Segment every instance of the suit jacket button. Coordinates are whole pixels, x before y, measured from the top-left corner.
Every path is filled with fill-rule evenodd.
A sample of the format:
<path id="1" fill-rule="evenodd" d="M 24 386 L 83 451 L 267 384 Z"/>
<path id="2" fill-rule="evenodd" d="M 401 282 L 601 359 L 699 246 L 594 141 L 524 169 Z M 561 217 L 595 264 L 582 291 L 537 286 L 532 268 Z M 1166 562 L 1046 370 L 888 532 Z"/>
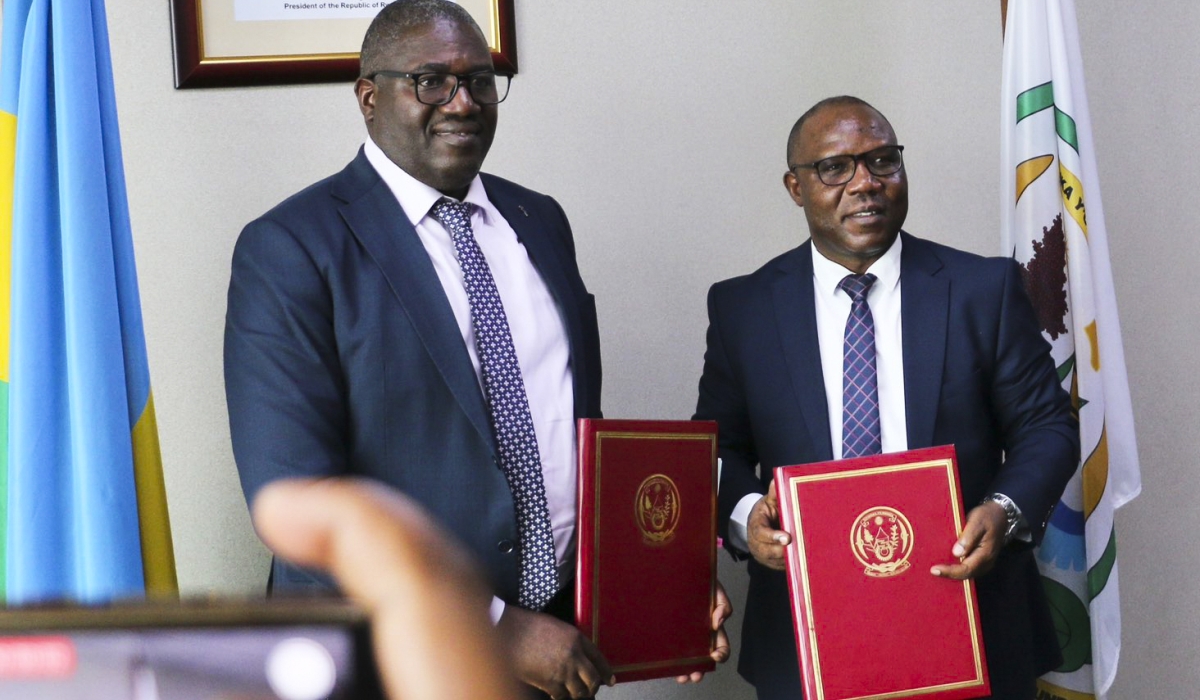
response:
<path id="1" fill-rule="evenodd" d="M 497 547 L 499 551 L 505 554 L 512 553 L 515 549 L 515 545 L 513 541 L 507 539 L 503 539 L 497 543 Z"/>

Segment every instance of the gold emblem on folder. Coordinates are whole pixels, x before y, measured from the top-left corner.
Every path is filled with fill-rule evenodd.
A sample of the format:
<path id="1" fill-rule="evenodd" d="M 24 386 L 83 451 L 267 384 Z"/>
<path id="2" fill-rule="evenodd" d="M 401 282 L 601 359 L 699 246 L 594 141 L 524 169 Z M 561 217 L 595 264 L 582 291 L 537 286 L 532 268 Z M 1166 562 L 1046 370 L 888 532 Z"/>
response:
<path id="1" fill-rule="evenodd" d="M 910 567 L 908 560 L 913 548 L 913 531 L 910 523 L 902 513 L 889 507 L 880 506 L 868 509 L 857 517 L 851 529 L 850 538 L 852 551 L 860 563 L 864 565 L 864 574 L 870 577 L 884 578 L 901 574 Z"/>
<path id="2" fill-rule="evenodd" d="M 635 498 L 635 520 L 646 544 L 656 546 L 668 543 L 674 536 L 681 512 L 679 492 L 673 481 L 663 474 L 654 474 L 644 480 L 637 490 Z"/>

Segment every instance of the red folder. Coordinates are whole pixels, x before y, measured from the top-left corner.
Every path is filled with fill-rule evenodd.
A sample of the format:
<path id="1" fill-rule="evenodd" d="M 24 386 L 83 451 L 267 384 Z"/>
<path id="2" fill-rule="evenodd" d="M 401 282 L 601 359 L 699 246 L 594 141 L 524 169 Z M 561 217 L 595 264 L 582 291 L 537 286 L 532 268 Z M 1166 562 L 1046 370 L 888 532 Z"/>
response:
<path id="1" fill-rule="evenodd" d="M 964 523 L 954 447 L 947 446 L 869 457 L 780 468 L 774 472 L 783 529 L 794 536 L 786 552 L 789 590 L 805 697 L 811 700 L 855 700 L 916 697 L 944 700 L 982 697 L 991 693 L 973 582 L 943 579 L 929 574 L 933 564 L 953 562 L 951 549 Z"/>
<path id="2" fill-rule="evenodd" d="M 706 421 L 679 421 L 584 419 L 578 425 L 579 448 L 578 553 L 576 584 L 576 625 L 602 651 L 620 682 L 713 670 L 711 614 L 716 584 L 716 422 Z"/>

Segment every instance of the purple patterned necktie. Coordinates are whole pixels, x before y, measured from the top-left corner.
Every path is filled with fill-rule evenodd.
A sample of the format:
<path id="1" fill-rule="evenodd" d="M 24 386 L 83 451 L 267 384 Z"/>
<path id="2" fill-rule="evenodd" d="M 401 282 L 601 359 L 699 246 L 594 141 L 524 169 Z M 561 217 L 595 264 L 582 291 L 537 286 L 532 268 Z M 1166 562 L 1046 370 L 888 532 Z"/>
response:
<path id="1" fill-rule="evenodd" d="M 844 340 L 842 457 L 849 458 L 882 453 L 876 365 L 875 335 L 872 315 L 867 300 L 867 294 L 876 277 L 870 273 L 861 275 L 849 274 L 838 285 L 852 298 L 852 305 L 845 329 Z"/>
<path id="2" fill-rule="evenodd" d="M 503 305 L 488 264 L 474 237 L 469 218 L 472 205 L 443 198 L 433 207 L 432 214 L 449 230 L 463 275 L 491 422 L 500 455 L 500 463 L 514 498 L 520 542 L 520 569 L 519 604 L 527 609 L 541 610 L 557 591 L 557 569 L 540 456 L 524 382 Z"/>

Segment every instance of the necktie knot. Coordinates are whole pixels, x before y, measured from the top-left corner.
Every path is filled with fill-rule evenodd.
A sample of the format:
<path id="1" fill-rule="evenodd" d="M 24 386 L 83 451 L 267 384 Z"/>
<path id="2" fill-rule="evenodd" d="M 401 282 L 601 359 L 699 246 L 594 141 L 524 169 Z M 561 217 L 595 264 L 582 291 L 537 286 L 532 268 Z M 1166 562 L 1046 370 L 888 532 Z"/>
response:
<path id="1" fill-rule="evenodd" d="M 842 279 L 838 286 L 845 291 L 852 299 L 855 303 L 865 300 L 867 294 L 870 288 L 876 280 L 876 276 L 870 273 L 863 274 L 852 274 L 848 275 Z"/>
<path id="2" fill-rule="evenodd" d="M 459 201 L 444 197 L 435 204 L 432 210 L 433 215 L 450 233 L 453 239 L 471 233 L 470 216 L 473 205 L 469 203 Z"/>

